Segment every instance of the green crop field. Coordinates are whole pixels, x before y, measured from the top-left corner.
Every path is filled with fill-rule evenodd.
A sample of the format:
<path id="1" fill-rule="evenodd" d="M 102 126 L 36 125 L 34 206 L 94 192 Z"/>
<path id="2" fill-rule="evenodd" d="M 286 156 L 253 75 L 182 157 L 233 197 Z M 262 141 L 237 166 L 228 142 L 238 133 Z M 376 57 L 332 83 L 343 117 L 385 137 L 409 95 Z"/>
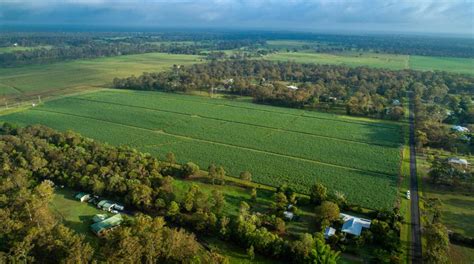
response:
<path id="1" fill-rule="evenodd" d="M 470 58 L 462 58 L 440 57 L 416 56 L 410 56 L 409 64 L 411 69 L 420 70 L 431 70 L 439 70 L 474 75 L 474 59 Z"/>
<path id="2" fill-rule="evenodd" d="M 15 46 L 4 47 L 0 47 L 0 53 L 8 53 L 18 51 L 31 50 L 44 48 L 45 49 L 49 49 L 53 47 L 49 45 L 43 45 L 41 46 L 29 47 L 19 46 L 13 47 Z"/>
<path id="3" fill-rule="evenodd" d="M 408 69 L 428 71 L 438 70 L 466 74 L 474 74 L 474 59 L 470 58 L 431 57 L 427 56 L 415 56 L 388 54 L 370 53 L 348 53 L 332 54 L 305 52 L 283 52 L 267 55 L 266 59 L 277 61 L 294 61 L 298 63 L 308 63 L 331 64 L 353 66 L 364 66 L 380 68 L 385 68 L 393 70 Z"/>
<path id="4" fill-rule="evenodd" d="M 107 90 L 101 92 L 78 95 L 53 101 L 26 111 L 0 117 L 0 120 L 25 124 L 41 123 L 61 130 L 72 129 L 89 137 L 117 145 L 129 145 L 152 154 L 162 156 L 170 151 L 175 152 L 180 162 L 195 161 L 204 169 L 211 163 L 221 164 L 234 176 L 245 170 L 251 171 L 256 182 L 277 186 L 286 182 L 301 192 L 307 192 L 310 185 L 318 180 L 324 183 L 333 191 L 338 190 L 346 194 L 349 200 L 370 208 L 392 207 L 396 197 L 400 155 L 400 147 L 403 143 L 402 129 L 398 124 L 312 112 L 252 104 L 248 102 L 153 92 Z"/>
<path id="5" fill-rule="evenodd" d="M 79 60 L 42 65 L 35 65 L 11 68 L 0 68 L 0 95 L 25 95 L 53 91 L 69 89 L 83 89 L 93 87 L 107 86 L 112 81 L 114 77 L 127 77 L 133 74 L 138 76 L 144 72 L 155 72 L 170 68 L 174 64 L 184 65 L 196 63 L 200 61 L 199 56 L 189 55 L 177 55 L 158 53 L 146 53 L 148 54 L 131 55 L 85 60 Z"/>
<path id="6" fill-rule="evenodd" d="M 353 67 L 360 66 L 365 66 L 390 69 L 395 70 L 408 68 L 408 64 L 409 56 L 405 55 L 380 54 L 372 53 L 351 53 L 331 54 L 307 52 L 283 52 L 281 53 L 277 53 L 271 54 L 265 57 L 267 59 L 277 61 L 294 61 L 298 63 L 309 63 L 328 64 L 345 65 Z"/>

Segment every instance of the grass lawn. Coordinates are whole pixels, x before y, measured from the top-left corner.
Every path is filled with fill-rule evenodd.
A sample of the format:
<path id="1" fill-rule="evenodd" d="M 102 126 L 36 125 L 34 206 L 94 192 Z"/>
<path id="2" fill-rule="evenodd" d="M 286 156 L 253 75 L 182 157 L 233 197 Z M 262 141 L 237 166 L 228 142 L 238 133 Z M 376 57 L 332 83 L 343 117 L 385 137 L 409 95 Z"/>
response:
<path id="1" fill-rule="evenodd" d="M 410 188 L 410 153 L 408 133 L 409 126 L 407 125 L 405 128 L 405 146 L 403 149 L 403 155 L 400 175 L 401 175 L 399 192 L 400 212 L 404 219 L 401 229 L 400 236 L 401 241 L 402 245 L 402 263 L 410 263 L 409 254 L 411 243 L 411 204 L 409 199 L 408 201 L 406 197 L 406 193 Z"/>
<path id="2" fill-rule="evenodd" d="M 56 188 L 54 197 L 50 205 L 50 208 L 59 215 L 65 225 L 80 234 L 84 234 L 86 236 L 86 240 L 96 249 L 98 241 L 97 238 L 90 229 L 90 225 L 93 223 L 92 219 L 94 215 L 107 213 L 105 211 L 97 209 L 95 206 L 88 203 L 82 203 L 75 199 L 74 197 L 77 192 L 66 188 Z"/>
<path id="3" fill-rule="evenodd" d="M 468 192 L 450 189 L 446 187 L 435 186 L 429 182 L 426 172 L 428 171 L 430 165 L 424 157 L 418 159 L 419 167 L 418 172 L 421 168 L 421 173 L 423 177 L 423 187 L 424 195 L 429 198 L 439 198 L 442 203 L 442 222 L 451 230 L 474 238 L 474 225 L 472 224 L 474 221 L 474 195 Z"/>
<path id="4" fill-rule="evenodd" d="M 472 248 L 461 246 L 455 245 L 451 245 L 450 248 L 449 257 L 451 261 L 451 263 L 456 264 L 470 264 L 474 263 L 474 248 Z"/>
<path id="5" fill-rule="evenodd" d="M 176 55 L 160 53 L 149 53 L 145 54 L 132 55 L 72 61 L 40 65 L 33 65 L 11 68 L 0 68 L 0 95 L 19 95 L 24 96 L 42 93 L 50 93 L 58 90 L 75 89 L 80 90 L 109 85 L 115 77 L 127 77 L 133 75 L 137 76 L 145 72 L 153 72 L 165 70 L 169 68 L 174 64 L 184 65 L 196 63 L 200 63 L 200 57 L 192 55 Z"/>

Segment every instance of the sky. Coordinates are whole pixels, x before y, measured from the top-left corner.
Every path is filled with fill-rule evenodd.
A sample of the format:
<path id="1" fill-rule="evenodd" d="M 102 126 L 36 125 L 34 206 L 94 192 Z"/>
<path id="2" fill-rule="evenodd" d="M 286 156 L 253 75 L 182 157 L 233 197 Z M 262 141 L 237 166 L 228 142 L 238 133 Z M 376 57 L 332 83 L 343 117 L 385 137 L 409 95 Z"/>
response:
<path id="1" fill-rule="evenodd" d="M 134 1 L 130 0 L 0 0 L 0 25 L 68 25 L 77 26 L 84 25 L 102 27 L 112 26 L 119 27 L 180 28 L 256 29 L 305 31 L 312 32 L 335 32 L 428 33 L 459 34 L 474 37 L 474 0 L 138 0 Z"/>

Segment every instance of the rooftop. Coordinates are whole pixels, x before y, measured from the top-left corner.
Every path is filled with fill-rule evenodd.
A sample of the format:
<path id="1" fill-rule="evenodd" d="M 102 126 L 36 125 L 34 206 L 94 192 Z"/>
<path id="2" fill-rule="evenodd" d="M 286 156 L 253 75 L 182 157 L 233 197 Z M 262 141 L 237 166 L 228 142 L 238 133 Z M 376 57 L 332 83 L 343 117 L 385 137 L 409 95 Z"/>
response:
<path id="1" fill-rule="evenodd" d="M 94 233 L 99 234 L 104 230 L 120 225 L 123 219 L 122 218 L 121 214 L 115 214 L 115 215 L 104 220 L 99 222 L 97 222 L 91 225 L 91 228 Z"/>
<path id="2" fill-rule="evenodd" d="M 341 231 L 347 233 L 357 236 L 361 235 L 362 229 L 363 228 L 370 228 L 371 220 L 357 217 L 341 213 L 340 216 L 344 221 Z"/>

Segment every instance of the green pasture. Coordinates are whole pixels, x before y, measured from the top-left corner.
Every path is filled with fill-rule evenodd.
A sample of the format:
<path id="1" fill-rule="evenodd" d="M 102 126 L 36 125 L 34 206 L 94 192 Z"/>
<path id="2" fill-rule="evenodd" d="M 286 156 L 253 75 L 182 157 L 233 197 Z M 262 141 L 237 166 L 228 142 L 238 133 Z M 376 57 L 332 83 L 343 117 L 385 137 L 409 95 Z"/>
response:
<path id="1" fill-rule="evenodd" d="M 50 49 L 53 47 L 49 45 L 43 45 L 41 46 L 30 47 L 24 46 L 16 46 L 0 47 L 0 54 L 3 53 L 8 53 L 17 51 L 21 51 L 39 49 L 43 48 L 46 49 Z"/>
<path id="2" fill-rule="evenodd" d="M 307 63 L 328 64 L 345 65 L 353 67 L 362 66 L 381 68 L 385 68 L 395 70 L 408 68 L 408 61 L 409 57 L 406 55 L 396 55 L 372 53 L 351 53 L 331 54 L 307 52 L 282 52 L 271 54 L 265 57 L 266 59 L 276 61 L 293 61 L 297 63 Z"/>
<path id="3" fill-rule="evenodd" d="M 474 74 L 474 59 L 470 58 L 437 57 L 423 56 L 416 56 L 376 53 L 365 53 L 349 52 L 333 54 L 308 52 L 280 52 L 268 55 L 265 58 L 269 60 L 278 61 L 293 61 L 299 63 L 307 63 L 328 64 L 345 65 L 353 67 L 364 66 L 394 70 L 408 69 L 424 71 L 444 71 L 465 74 Z"/>
<path id="4" fill-rule="evenodd" d="M 237 176 L 241 171 L 248 170 L 254 174 L 254 182 L 275 186 L 286 182 L 301 192 L 307 192 L 310 185 L 316 181 L 321 181 L 333 191 L 337 190 L 345 193 L 350 201 L 368 208 L 388 208 L 393 206 L 397 192 L 398 167 L 400 158 L 401 130 L 397 124 L 366 122 L 362 119 L 344 119 L 334 115 L 298 110 L 256 105 L 250 103 L 190 96 L 152 92 L 104 91 L 55 100 L 23 112 L 2 116 L 0 120 L 25 124 L 40 123 L 61 130 L 72 129 L 86 136 L 115 145 L 128 145 L 160 157 L 171 151 L 177 155 L 179 162 L 195 161 L 204 169 L 211 163 L 223 165 L 230 175 Z"/>
<path id="5" fill-rule="evenodd" d="M 200 57 L 192 55 L 176 55 L 160 53 L 146 53 L 148 54 L 131 55 L 85 60 L 77 60 L 58 63 L 39 65 L 33 65 L 11 68 L 0 68 L 0 95 L 23 95 L 52 92 L 58 90 L 75 89 L 84 89 L 94 87 L 109 86 L 114 77 L 127 77 L 133 75 L 139 76 L 144 72 L 152 72 L 161 71 L 170 68 L 173 64 L 184 65 L 191 64 L 200 62 Z"/>
<path id="6" fill-rule="evenodd" d="M 410 56 L 409 65 L 410 65 L 410 69 L 426 71 L 431 71 L 435 70 L 452 72 L 457 73 L 467 74 L 474 75 L 474 59 L 470 58 L 463 58 L 441 57 L 415 56 Z"/>

